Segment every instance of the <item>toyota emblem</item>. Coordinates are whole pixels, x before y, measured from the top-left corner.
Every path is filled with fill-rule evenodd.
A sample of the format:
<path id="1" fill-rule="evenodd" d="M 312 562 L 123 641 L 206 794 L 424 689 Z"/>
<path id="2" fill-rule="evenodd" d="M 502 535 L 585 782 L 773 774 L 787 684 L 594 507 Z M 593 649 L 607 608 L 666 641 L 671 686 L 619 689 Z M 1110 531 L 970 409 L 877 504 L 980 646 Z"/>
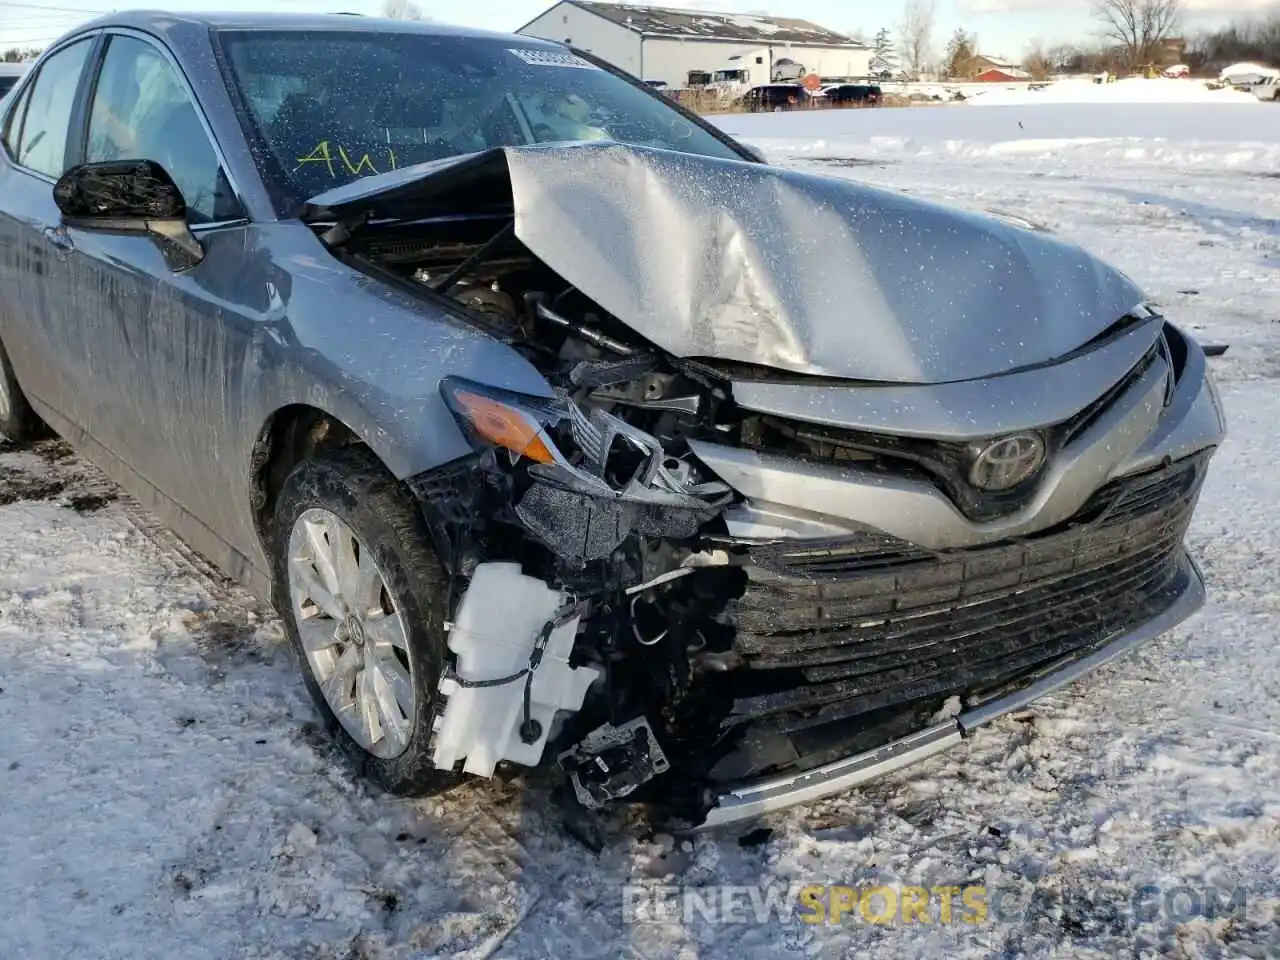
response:
<path id="1" fill-rule="evenodd" d="M 998 492 L 1013 489 L 1035 476 L 1044 464 L 1046 457 L 1045 443 L 1037 433 L 1021 433 L 994 440 L 979 448 L 974 456 L 969 473 L 970 482 L 977 489 L 989 492 Z"/>

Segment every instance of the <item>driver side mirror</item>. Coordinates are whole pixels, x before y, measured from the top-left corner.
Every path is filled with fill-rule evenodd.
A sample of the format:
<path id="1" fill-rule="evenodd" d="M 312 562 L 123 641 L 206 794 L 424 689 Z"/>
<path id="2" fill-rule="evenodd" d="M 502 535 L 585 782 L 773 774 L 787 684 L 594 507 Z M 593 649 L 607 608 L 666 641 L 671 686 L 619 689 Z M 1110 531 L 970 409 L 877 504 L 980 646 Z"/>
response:
<path id="1" fill-rule="evenodd" d="M 66 225 L 80 229 L 129 234 L 145 234 L 154 238 L 162 249 L 171 269 L 181 271 L 196 265 L 204 256 L 204 249 L 188 228 L 186 204 L 180 189 L 162 165 L 148 160 L 117 160 L 87 163 L 72 167 L 54 184 L 54 199 Z"/>

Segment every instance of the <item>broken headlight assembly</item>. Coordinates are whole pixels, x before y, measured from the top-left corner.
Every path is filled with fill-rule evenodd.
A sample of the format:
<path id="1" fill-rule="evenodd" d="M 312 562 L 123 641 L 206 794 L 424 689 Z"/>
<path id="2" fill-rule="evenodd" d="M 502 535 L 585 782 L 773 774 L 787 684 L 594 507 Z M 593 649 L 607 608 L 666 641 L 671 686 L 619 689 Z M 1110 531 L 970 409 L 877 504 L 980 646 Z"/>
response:
<path id="1" fill-rule="evenodd" d="M 703 479 L 689 453 L 682 457 L 669 454 L 658 439 L 602 409 L 583 410 L 570 397 L 535 398 L 491 388 L 453 377 L 442 382 L 442 394 L 472 444 L 504 450 L 511 467 L 522 467 L 531 481 L 516 504 L 516 514 L 528 533 L 574 567 L 607 556 L 633 532 L 652 537 L 689 538 L 732 499 L 732 490 L 720 481 Z"/>
<path id="2" fill-rule="evenodd" d="M 564 406 L 553 399 L 533 397 L 483 386 L 458 378 L 447 378 L 440 384 L 443 398 L 473 446 L 491 446 L 506 451 L 512 464 L 524 457 L 537 464 L 568 463 L 549 433 L 565 416 Z"/>

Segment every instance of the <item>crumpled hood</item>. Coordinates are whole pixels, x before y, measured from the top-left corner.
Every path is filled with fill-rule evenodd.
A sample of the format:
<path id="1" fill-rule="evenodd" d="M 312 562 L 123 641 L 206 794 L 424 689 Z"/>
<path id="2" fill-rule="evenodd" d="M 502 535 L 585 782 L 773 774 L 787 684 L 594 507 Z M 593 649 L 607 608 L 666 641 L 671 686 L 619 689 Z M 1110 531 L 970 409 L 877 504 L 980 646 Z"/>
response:
<path id="1" fill-rule="evenodd" d="M 503 149 L 371 179 L 313 199 L 308 209 L 334 215 L 373 201 L 386 214 L 397 203 L 430 206 L 432 196 L 457 208 L 459 179 L 474 186 L 506 164 L 518 238 L 548 266 L 638 333 L 674 355 L 757 364 L 797 373 L 872 381 L 934 383 L 978 378 L 1053 361 L 1084 345 L 1140 303 L 1143 294 L 1127 277 L 1076 247 L 989 217 L 971 214 L 849 181 L 757 164 L 609 143 Z"/>

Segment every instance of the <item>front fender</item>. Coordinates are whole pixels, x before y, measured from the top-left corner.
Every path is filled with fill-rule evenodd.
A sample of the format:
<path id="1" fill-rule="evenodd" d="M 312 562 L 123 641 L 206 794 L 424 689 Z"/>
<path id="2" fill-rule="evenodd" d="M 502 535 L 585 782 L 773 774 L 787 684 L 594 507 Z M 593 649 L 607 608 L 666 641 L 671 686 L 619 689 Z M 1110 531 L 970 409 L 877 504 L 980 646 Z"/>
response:
<path id="1" fill-rule="evenodd" d="M 300 403 L 326 411 L 342 421 L 368 445 L 397 477 L 404 478 L 461 457 L 472 450 L 440 396 L 439 384 L 446 375 L 462 377 L 494 387 L 540 397 L 551 397 L 551 387 L 534 366 L 509 346 L 471 326 L 442 306 L 359 272 L 329 255 L 307 229 L 302 230 L 318 250 L 283 258 L 293 282 L 285 323 L 274 325 L 267 336 L 276 338 L 282 374 L 274 408 Z"/>

